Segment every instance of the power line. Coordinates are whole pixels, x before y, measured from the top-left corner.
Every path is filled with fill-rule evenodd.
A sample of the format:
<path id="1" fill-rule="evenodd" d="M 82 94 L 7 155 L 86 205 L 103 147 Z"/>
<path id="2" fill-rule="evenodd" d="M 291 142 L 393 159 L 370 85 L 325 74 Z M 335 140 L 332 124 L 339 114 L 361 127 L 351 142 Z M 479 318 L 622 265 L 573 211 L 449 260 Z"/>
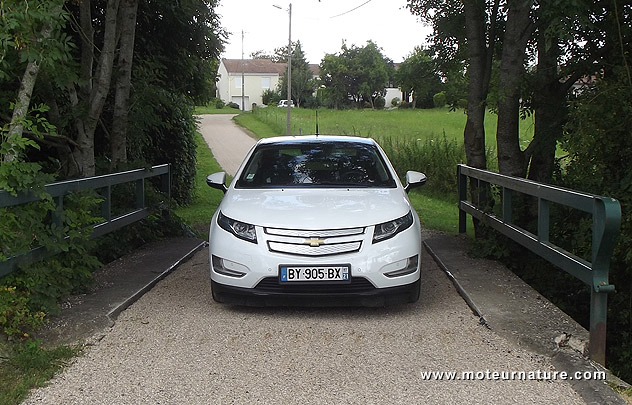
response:
<path id="1" fill-rule="evenodd" d="M 352 9 L 337 15 L 330 17 L 330 19 L 334 18 L 339 17 L 352 12 L 367 4 L 373 0 L 368 0 L 363 3 Z"/>

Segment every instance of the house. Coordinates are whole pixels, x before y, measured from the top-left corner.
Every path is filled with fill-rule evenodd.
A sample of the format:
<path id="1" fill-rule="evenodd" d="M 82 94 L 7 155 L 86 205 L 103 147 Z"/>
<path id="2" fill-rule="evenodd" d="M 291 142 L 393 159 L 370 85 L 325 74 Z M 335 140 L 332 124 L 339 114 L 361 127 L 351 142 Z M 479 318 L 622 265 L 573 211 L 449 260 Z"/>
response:
<path id="1" fill-rule="evenodd" d="M 217 97 L 226 103 L 235 102 L 242 108 L 242 76 L 244 81 L 243 96 L 244 94 L 243 106 L 246 111 L 251 110 L 253 104 L 262 105 L 262 95 L 264 91 L 269 89 L 276 90 L 281 76 L 286 72 L 287 63 L 275 63 L 268 59 L 221 59 L 218 71 L 219 79 L 217 83 Z"/>
<path id="2" fill-rule="evenodd" d="M 243 109 L 247 111 L 251 110 L 253 104 L 262 105 L 262 95 L 265 90 L 276 90 L 281 77 L 286 73 L 287 63 L 277 63 L 267 59 L 222 59 L 218 68 L 217 97 L 227 103 L 234 102 L 242 108 L 242 76 L 244 82 L 243 93 L 244 97 L 243 104 Z M 386 106 L 390 106 L 392 98 L 402 99 L 402 91 L 390 83 L 386 90 Z M 319 76 L 319 65 L 315 64 L 308 65 L 315 79 Z"/>

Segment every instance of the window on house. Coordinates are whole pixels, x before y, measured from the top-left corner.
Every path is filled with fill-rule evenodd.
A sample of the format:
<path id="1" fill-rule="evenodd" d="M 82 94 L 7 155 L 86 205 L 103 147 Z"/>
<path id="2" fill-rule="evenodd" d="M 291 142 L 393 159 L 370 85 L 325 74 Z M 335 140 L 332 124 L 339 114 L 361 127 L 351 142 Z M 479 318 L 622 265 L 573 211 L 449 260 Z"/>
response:
<path id="1" fill-rule="evenodd" d="M 261 88 L 265 90 L 270 89 L 271 82 L 271 78 L 269 77 L 262 77 L 261 80 Z"/>
<path id="2" fill-rule="evenodd" d="M 241 89 L 242 85 L 242 78 L 240 77 L 235 77 L 235 81 L 234 79 L 235 84 L 235 88 L 237 89 Z"/>

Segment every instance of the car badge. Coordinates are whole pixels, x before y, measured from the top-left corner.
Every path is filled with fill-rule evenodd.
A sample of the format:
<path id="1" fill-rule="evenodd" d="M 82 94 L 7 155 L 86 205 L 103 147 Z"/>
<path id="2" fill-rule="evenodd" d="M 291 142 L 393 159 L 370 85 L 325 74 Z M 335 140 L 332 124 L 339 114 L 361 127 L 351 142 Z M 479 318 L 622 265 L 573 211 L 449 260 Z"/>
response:
<path id="1" fill-rule="evenodd" d="M 325 243 L 326 242 L 322 239 L 316 238 L 317 237 L 313 237 L 309 239 L 305 239 L 303 243 L 306 244 L 310 245 L 312 247 L 319 247 L 320 245 Z"/>

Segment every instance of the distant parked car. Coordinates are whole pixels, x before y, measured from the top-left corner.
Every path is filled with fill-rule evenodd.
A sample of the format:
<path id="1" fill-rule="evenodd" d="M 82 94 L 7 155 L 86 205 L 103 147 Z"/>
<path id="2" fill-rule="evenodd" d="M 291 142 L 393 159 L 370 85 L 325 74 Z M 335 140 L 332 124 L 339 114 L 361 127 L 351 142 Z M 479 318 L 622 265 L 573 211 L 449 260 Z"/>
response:
<path id="1" fill-rule="evenodd" d="M 280 100 L 278 104 L 277 103 L 277 107 L 280 107 L 287 108 L 288 104 L 288 100 Z M 290 100 L 289 103 L 290 103 L 290 107 L 293 108 L 294 106 L 293 100 Z"/>
<path id="2" fill-rule="evenodd" d="M 246 305 L 282 305 L 290 299 L 302 305 L 347 305 L 380 306 L 391 303 L 417 302 L 420 292 L 421 243 L 420 221 L 407 196 L 408 190 L 426 183 L 426 175 L 409 170 L 406 175 L 406 186 L 402 185 L 385 153 L 373 139 L 355 137 L 311 135 L 299 137 L 274 137 L 260 140 L 249 153 L 229 186 L 225 185 L 226 175 L 223 171 L 207 177 L 208 186 L 224 191 L 225 195 L 210 224 L 209 243 L 211 290 L 214 301 Z"/>

